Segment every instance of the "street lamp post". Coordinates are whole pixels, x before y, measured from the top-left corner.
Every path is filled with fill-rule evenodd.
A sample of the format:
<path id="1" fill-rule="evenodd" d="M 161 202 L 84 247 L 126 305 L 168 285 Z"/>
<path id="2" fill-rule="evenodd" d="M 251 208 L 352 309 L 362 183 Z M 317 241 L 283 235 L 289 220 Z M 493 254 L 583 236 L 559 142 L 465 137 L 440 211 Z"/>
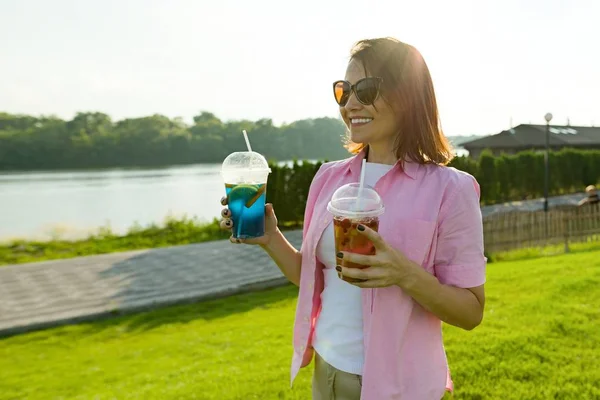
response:
<path id="1" fill-rule="evenodd" d="M 544 214 L 545 239 L 547 245 L 548 239 L 548 213 L 549 205 L 548 207 L 549 185 L 549 142 L 550 122 L 552 119 L 552 114 L 548 112 L 545 116 L 546 124 L 545 150 L 544 160 L 545 168 L 544 193 Z"/>
<path id="2" fill-rule="evenodd" d="M 544 191 L 544 211 L 547 212 L 549 207 L 548 208 L 549 184 L 549 142 L 550 134 L 549 136 L 550 126 L 550 122 L 553 117 L 551 113 L 547 113 L 544 117 L 546 121 L 546 132 L 545 145 L 544 166 L 545 170 Z"/>

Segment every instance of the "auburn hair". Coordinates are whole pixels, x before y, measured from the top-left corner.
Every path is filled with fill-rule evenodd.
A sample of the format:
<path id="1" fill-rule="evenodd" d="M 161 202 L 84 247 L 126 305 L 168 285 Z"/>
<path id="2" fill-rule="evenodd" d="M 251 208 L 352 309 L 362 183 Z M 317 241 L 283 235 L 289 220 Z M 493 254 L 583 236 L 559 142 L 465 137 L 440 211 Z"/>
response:
<path id="1" fill-rule="evenodd" d="M 377 76 L 383 78 L 381 89 L 381 97 L 395 111 L 399 128 L 395 141 L 395 152 L 398 159 L 408 159 L 422 164 L 429 163 L 444 165 L 448 164 L 454 156 L 452 147 L 442 131 L 432 79 L 428 68 L 421 54 L 415 47 L 390 37 L 361 40 L 354 45 L 349 58 L 361 63 L 367 76 Z M 360 152 L 367 144 L 352 142 L 348 131 L 344 146 L 353 154 Z"/>

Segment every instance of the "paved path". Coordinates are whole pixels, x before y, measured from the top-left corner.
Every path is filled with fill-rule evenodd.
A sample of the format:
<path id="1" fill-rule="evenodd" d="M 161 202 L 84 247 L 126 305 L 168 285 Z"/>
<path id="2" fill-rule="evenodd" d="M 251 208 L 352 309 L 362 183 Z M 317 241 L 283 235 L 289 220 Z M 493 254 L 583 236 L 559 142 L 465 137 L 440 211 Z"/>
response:
<path id="1" fill-rule="evenodd" d="M 489 216 L 494 214 L 515 211 L 539 211 L 543 210 L 544 202 L 543 198 L 530 200 L 516 201 L 482 207 L 482 213 L 483 217 Z M 572 194 L 550 197 L 548 198 L 549 208 L 565 206 L 576 206 L 581 199 L 585 198 L 585 193 L 576 193 Z"/>
<path id="2" fill-rule="evenodd" d="M 234 245 L 227 240 L 164 248 L 120 253 L 0 267 L 0 336 L 72 322 L 95 319 L 117 312 L 131 312 L 154 307 L 212 298 L 285 284 L 287 280 L 263 250 L 256 246 Z M 286 236 L 298 249 L 301 243 L 301 231 L 285 232 Z"/>

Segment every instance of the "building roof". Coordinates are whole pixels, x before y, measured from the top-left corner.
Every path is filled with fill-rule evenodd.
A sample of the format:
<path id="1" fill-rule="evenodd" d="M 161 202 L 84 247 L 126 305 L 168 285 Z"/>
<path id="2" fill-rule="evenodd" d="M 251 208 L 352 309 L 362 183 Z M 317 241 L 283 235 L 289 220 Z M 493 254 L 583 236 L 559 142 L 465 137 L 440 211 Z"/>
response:
<path id="1" fill-rule="evenodd" d="M 468 150 L 474 149 L 495 148 L 522 148 L 545 147 L 545 139 L 546 125 L 540 125 L 522 124 L 515 127 L 497 134 L 476 139 L 462 144 L 462 147 Z M 549 143 L 551 147 L 573 147 L 600 146 L 600 127 L 567 126 L 551 125 L 550 132 Z"/>

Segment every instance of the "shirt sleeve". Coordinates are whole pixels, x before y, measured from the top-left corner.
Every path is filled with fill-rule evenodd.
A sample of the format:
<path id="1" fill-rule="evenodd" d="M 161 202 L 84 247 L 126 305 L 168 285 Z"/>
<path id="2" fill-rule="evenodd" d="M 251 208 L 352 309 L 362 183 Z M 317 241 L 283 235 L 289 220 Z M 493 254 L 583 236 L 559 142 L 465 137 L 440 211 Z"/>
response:
<path id="1" fill-rule="evenodd" d="M 461 173 L 454 191 L 441 206 L 438 224 L 438 235 L 434 261 L 434 271 L 439 281 L 444 284 L 464 288 L 468 288 L 482 285 L 486 282 L 485 272 L 487 260 L 484 255 L 483 226 L 481 211 L 479 202 L 480 196 L 480 187 L 476 180 L 470 175 Z"/>

